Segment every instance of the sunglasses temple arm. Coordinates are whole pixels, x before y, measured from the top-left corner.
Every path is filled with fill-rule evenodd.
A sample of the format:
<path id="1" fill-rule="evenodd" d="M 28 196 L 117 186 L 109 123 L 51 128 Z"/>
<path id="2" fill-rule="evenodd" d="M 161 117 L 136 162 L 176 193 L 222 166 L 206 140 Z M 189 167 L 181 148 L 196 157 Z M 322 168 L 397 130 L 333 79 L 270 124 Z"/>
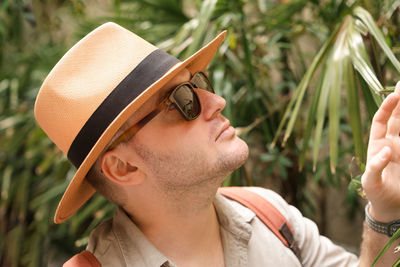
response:
<path id="1" fill-rule="evenodd" d="M 137 123 L 132 126 L 127 130 L 120 136 L 110 144 L 108 150 L 114 149 L 120 143 L 128 141 L 130 139 L 142 128 L 151 120 L 162 111 L 163 107 L 165 104 L 163 102 L 159 104 L 157 108 L 150 113 Z"/>

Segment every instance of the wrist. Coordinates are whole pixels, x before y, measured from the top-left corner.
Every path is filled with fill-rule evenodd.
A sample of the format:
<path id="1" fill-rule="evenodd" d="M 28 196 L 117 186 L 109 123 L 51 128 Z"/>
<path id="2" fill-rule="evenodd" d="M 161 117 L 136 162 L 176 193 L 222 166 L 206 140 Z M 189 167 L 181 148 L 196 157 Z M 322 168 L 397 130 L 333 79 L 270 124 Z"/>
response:
<path id="1" fill-rule="evenodd" d="M 387 221 L 380 221 L 376 220 L 374 216 L 370 213 L 372 209 L 370 202 L 366 205 L 365 212 L 365 220 L 368 226 L 373 230 L 379 233 L 384 234 L 390 237 L 400 228 L 400 219 Z"/>
<path id="2" fill-rule="evenodd" d="M 387 208 L 377 208 L 377 205 L 374 204 L 370 202 L 368 204 L 368 213 L 372 219 L 373 219 L 380 222 L 387 223 L 400 219 L 400 211 L 396 209 L 397 210 L 392 210 L 386 207 Z"/>

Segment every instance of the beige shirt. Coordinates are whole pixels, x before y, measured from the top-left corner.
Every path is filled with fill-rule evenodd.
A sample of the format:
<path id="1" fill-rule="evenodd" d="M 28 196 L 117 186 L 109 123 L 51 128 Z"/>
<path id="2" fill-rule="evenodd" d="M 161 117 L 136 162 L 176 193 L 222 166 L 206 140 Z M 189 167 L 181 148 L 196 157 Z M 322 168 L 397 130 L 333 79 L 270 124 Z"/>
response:
<path id="1" fill-rule="evenodd" d="M 288 266 L 292 267 L 299 266 L 333 266 L 337 267 L 344 266 L 358 266 L 358 260 L 356 256 L 335 245 L 328 239 L 319 234 L 316 224 L 303 216 L 295 207 L 289 205 L 277 194 L 270 190 L 253 187 L 247 189 L 257 193 L 274 204 L 289 221 L 294 229 L 294 237 L 298 244 L 301 251 L 302 262 L 300 263 L 292 251 L 286 247 L 282 243 L 255 215 L 251 210 L 234 201 L 217 194 L 214 202 L 220 225 L 226 267 L 263 266 Z M 177 266 L 155 248 L 145 236 L 129 218 L 122 209 L 118 209 L 113 218 L 101 224 L 91 233 L 87 249 L 92 252 L 104 267 L 113 266 L 134 266 L 165 267 Z"/>

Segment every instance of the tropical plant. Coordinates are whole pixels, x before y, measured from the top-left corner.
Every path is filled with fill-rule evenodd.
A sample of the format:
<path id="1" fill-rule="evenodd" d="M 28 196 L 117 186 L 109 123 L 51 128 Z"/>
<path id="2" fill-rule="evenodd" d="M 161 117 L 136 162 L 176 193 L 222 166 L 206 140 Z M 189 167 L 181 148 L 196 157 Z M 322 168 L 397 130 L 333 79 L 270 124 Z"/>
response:
<path id="1" fill-rule="evenodd" d="M 314 59 L 295 92 L 285 112 L 276 136 L 279 136 L 282 127 L 289 118 L 285 133 L 284 144 L 292 131 L 306 90 L 318 67 L 322 66 L 323 70 L 319 75 L 320 79 L 312 98 L 312 103 L 308 113 L 307 125 L 305 129 L 305 136 L 303 141 L 300 159 L 300 168 L 302 168 L 308 147 L 314 121 L 316 121 L 315 135 L 313 145 L 313 155 L 314 169 L 318 159 L 318 154 L 320 147 L 322 131 L 326 117 L 325 113 L 329 109 L 330 164 L 334 174 L 337 164 L 338 158 L 339 136 L 340 132 L 339 128 L 342 88 L 346 89 L 348 112 L 354 142 L 355 154 L 361 162 L 365 162 L 366 152 L 366 146 L 364 141 L 360 107 L 360 97 L 357 88 L 362 87 L 368 113 L 371 118 L 381 103 L 383 94 L 393 91 L 393 86 L 386 89 L 382 86 L 375 74 L 363 41 L 362 36 L 369 32 L 376 40 L 382 50 L 390 60 L 397 71 L 400 71 L 400 64 L 387 44 L 383 35 L 368 12 L 357 5 L 352 13 L 345 17 L 342 24 L 330 36 Z M 354 69 L 358 71 L 360 76 L 355 75 Z M 360 81 L 361 76 L 364 82 Z"/>
<path id="2" fill-rule="evenodd" d="M 251 161 L 226 179 L 225 185 L 263 185 L 266 181 L 275 180 L 283 196 L 312 218 L 317 211 L 323 212 L 323 199 L 316 201 L 315 192 L 308 190 L 311 183 L 322 192 L 330 187 L 341 187 L 344 177 L 349 181 L 348 158 L 355 153 L 361 166 L 365 159 L 366 138 L 370 119 L 380 102 L 389 85 L 393 85 L 398 62 L 393 55 L 399 52 L 398 15 L 399 1 L 354 1 L 336 0 L 320 1 L 294 0 L 290 1 L 267 0 L 251 1 L 207 0 L 203 1 L 173 0 L 115 0 L 95 13 L 87 11 L 95 8 L 85 1 L 35 1 L 35 5 L 27 1 L 3 1 L 0 5 L 0 219 L 0 266 L 41 266 L 55 259 L 69 256 L 83 248 L 90 232 L 98 223 L 111 215 L 114 208 L 103 197 L 96 196 L 65 224 L 55 226 L 51 221 L 59 199 L 75 171 L 62 154 L 36 125 L 33 115 L 33 105 L 39 86 L 51 68 L 72 44 L 89 31 L 103 22 L 110 20 L 117 22 L 181 59 L 186 58 L 223 30 L 227 30 L 227 37 L 208 70 L 217 92 L 228 100 L 224 113 L 242 136 L 252 146 Z M 348 113 L 343 112 L 340 103 L 346 99 Z M 284 147 L 279 138 L 285 126 Z M 319 153 L 329 144 L 331 153 Z M 313 148 L 312 165 L 307 154 Z M 349 203 L 356 207 L 357 199 L 353 197 Z M 324 233 L 323 215 L 319 225 Z M 387 65 L 387 57 L 393 63 Z"/>
<path id="3" fill-rule="evenodd" d="M 398 229 L 393 235 L 387 243 L 382 249 L 372 264 L 371 267 L 375 266 L 375 265 L 381 258 L 388 250 L 395 241 L 400 239 L 400 229 Z M 391 266 L 396 267 L 400 266 L 400 258 L 396 260 L 396 262 Z M 400 248 L 400 243 L 399 246 L 396 247 L 394 252 L 396 253 L 398 252 Z"/>
<path id="4" fill-rule="evenodd" d="M 52 214 L 55 210 L 57 201 L 74 172 L 65 158 L 37 126 L 33 116 L 33 106 L 38 89 L 49 70 L 62 55 L 65 51 L 65 40 L 54 30 L 59 28 L 59 17 L 39 16 L 39 20 L 35 15 L 56 10 L 61 3 L 54 1 L 47 5 L 38 3 L 34 10 L 30 2 L 14 1 L 2 1 L 0 9 L 0 141 L 0 172 L 1 176 L 0 191 L 0 266 L 42 266 L 49 261 L 50 253 L 46 253 L 54 244 L 64 242 L 66 233 L 82 232 L 82 228 L 74 229 L 72 225 L 53 230 L 54 226 L 51 222 Z M 55 234 L 49 235 L 49 231 Z"/>

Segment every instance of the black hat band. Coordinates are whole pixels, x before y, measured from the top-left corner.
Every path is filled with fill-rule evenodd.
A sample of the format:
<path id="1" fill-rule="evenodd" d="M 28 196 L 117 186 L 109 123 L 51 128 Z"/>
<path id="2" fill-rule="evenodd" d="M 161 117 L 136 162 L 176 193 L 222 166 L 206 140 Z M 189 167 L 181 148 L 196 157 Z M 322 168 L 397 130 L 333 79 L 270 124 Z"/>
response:
<path id="1" fill-rule="evenodd" d="M 105 130 L 121 112 L 125 108 L 150 86 L 160 78 L 180 60 L 170 55 L 159 49 L 157 49 L 144 58 L 119 84 L 104 100 L 90 117 L 75 138 L 71 145 L 67 155 L 68 158 L 78 169 Z"/>

